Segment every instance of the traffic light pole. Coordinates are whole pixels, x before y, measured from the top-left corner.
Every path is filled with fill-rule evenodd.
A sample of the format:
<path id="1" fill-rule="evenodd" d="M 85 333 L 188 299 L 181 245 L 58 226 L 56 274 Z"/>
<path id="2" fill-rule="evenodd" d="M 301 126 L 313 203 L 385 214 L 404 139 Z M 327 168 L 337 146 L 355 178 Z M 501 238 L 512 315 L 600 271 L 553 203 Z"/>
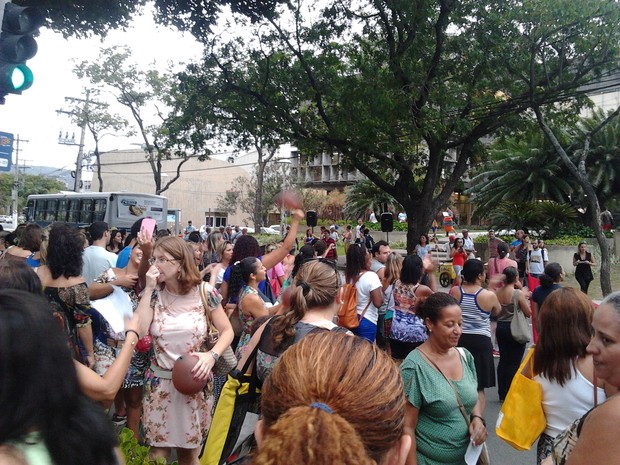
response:
<path id="1" fill-rule="evenodd" d="M 15 151 L 14 178 L 12 189 L 12 224 L 13 230 L 17 229 L 19 212 L 18 211 L 18 201 L 19 179 L 19 162 L 20 142 L 28 143 L 28 140 L 22 140 L 18 134 L 15 140 L 16 144 Z"/>

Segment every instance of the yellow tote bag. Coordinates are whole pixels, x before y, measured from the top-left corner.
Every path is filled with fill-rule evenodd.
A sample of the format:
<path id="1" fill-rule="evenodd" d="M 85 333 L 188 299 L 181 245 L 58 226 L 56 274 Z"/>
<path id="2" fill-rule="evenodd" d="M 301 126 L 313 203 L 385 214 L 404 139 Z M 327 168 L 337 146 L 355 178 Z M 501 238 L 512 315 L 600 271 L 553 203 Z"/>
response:
<path id="1" fill-rule="evenodd" d="M 523 374 L 524 370 L 529 366 L 529 373 L 533 373 L 532 368 L 532 358 L 534 349 L 530 348 L 520 367 L 512 381 L 511 385 L 503 404 L 496 425 L 496 434 L 514 448 L 518 450 L 529 450 L 546 427 L 546 420 L 542 405 L 542 388 L 540 384 Z"/>

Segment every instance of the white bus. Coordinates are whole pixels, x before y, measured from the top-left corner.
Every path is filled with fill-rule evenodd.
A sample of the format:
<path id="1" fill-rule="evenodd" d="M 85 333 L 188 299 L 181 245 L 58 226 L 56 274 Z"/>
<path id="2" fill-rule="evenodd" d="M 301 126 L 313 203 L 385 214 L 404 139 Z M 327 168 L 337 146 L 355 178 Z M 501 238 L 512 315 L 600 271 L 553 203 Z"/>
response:
<path id="1" fill-rule="evenodd" d="M 26 221 L 36 223 L 44 227 L 52 223 L 59 222 L 67 223 L 81 227 L 85 227 L 96 221 L 105 221 L 112 227 L 128 230 L 137 219 L 144 217 L 150 217 L 157 221 L 158 228 L 167 229 L 167 198 L 158 195 L 128 192 L 60 192 L 62 193 L 32 195 L 28 196 L 27 203 L 25 210 Z"/>

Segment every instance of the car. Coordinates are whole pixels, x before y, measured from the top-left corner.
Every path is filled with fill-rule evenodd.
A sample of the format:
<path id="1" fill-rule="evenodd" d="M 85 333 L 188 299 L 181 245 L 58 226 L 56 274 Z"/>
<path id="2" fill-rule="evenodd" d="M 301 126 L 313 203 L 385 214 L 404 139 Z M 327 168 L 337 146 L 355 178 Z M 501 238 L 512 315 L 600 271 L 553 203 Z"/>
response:
<path id="1" fill-rule="evenodd" d="M 275 229 L 271 227 L 262 227 L 260 228 L 261 234 L 280 235 L 280 231 Z"/>
<path id="2" fill-rule="evenodd" d="M 281 231 L 281 225 L 279 224 L 273 224 L 275 225 L 271 225 L 267 228 L 273 229 L 279 232 Z"/>
<path id="3" fill-rule="evenodd" d="M 0 223 L 12 223 L 12 216 L 6 215 L 0 215 Z"/>

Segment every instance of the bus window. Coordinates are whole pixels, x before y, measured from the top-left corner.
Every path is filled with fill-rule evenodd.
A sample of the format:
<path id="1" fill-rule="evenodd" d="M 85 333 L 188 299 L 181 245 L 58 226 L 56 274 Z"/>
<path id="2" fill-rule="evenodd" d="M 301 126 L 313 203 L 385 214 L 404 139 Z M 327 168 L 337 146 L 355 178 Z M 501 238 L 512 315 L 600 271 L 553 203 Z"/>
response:
<path id="1" fill-rule="evenodd" d="M 66 221 L 69 223 L 78 223 L 79 219 L 80 209 L 80 199 L 69 199 L 68 202 L 67 217 Z"/>
<path id="2" fill-rule="evenodd" d="M 87 224 L 91 224 L 92 222 L 93 199 L 83 199 L 82 201 L 80 215 L 80 223 Z"/>
<path id="3" fill-rule="evenodd" d="M 51 199 L 47 201 L 47 202 L 45 214 L 45 221 L 47 221 L 51 222 L 56 221 L 56 220 L 58 201 L 54 199 Z"/>
<path id="4" fill-rule="evenodd" d="M 39 200 L 35 202 L 34 219 L 34 221 L 44 221 L 45 219 L 45 210 L 47 201 L 45 200 Z"/>
<path id="5" fill-rule="evenodd" d="M 67 199 L 59 199 L 58 204 L 58 208 L 57 221 L 61 222 L 65 222 L 66 221 L 67 211 Z"/>
<path id="6" fill-rule="evenodd" d="M 106 208 L 107 204 L 107 199 L 94 199 L 94 204 L 92 222 L 101 221 L 105 221 Z"/>
<path id="7" fill-rule="evenodd" d="M 27 202 L 26 208 L 25 209 L 24 214 L 26 218 L 26 222 L 30 222 L 29 223 L 34 221 L 34 215 L 35 201 L 31 199 L 30 198 Z"/>

